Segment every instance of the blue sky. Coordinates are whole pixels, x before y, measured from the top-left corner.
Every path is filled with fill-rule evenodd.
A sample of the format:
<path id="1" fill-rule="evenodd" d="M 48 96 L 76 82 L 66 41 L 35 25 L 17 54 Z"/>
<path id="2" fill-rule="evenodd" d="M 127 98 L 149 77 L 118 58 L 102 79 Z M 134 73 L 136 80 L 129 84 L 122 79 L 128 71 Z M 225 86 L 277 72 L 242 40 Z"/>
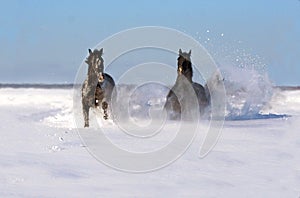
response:
<path id="1" fill-rule="evenodd" d="M 211 54 L 215 54 L 215 51 L 220 51 L 221 46 L 230 46 L 231 50 L 238 49 L 243 49 L 255 56 L 259 56 L 267 66 L 267 71 L 271 80 L 278 85 L 300 85 L 300 0 L 253 0 L 249 1 L 231 0 L 197 0 L 193 1 L 159 0 L 145 1 L 141 0 L 123 1 L 81 1 L 63 0 L 59 1 L 47 0 L 22 0 L 18 1 L 12 0 L 2 0 L 0 10 L 0 82 L 41 82 L 45 83 L 62 82 L 73 82 L 78 68 L 87 54 L 87 48 L 91 48 L 107 37 L 122 30 L 140 26 L 163 26 L 173 28 L 186 33 L 194 37 L 208 49 Z M 217 59 L 222 59 L 222 54 L 218 54 Z M 227 54 L 235 55 L 228 50 Z"/>

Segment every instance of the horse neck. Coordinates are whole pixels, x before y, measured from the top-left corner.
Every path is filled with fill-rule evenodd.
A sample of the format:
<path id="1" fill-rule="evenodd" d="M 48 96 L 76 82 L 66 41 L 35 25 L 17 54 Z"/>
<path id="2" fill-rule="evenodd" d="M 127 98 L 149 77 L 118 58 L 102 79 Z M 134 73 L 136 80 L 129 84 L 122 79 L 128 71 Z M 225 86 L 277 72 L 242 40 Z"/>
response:
<path id="1" fill-rule="evenodd" d="M 100 73 L 104 74 L 104 62 L 102 58 L 101 61 L 102 59 L 100 66 L 99 65 L 100 69 Z"/>
<path id="2" fill-rule="evenodd" d="M 192 83 L 193 72 L 190 68 L 189 70 L 184 73 L 184 75 L 190 83 L 191 81 Z"/>
<path id="3" fill-rule="evenodd" d="M 97 72 L 94 68 L 94 67 L 90 65 L 89 68 L 87 76 L 87 80 L 88 84 L 95 84 L 93 83 L 98 82 L 98 74 L 95 72 Z"/>
<path id="4" fill-rule="evenodd" d="M 184 78 L 190 82 L 191 84 L 192 82 L 192 75 L 190 74 L 188 74 L 184 73 L 186 74 L 181 75 L 183 74 L 177 76 L 176 82 L 178 83 L 178 82 L 182 81 L 183 77 Z"/>

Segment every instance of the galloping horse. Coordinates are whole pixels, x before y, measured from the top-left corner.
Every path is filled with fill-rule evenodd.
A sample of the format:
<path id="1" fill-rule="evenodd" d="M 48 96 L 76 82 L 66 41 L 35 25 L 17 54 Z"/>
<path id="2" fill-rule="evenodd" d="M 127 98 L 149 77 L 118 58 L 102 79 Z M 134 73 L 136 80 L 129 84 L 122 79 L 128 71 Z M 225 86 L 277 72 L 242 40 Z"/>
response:
<path id="1" fill-rule="evenodd" d="M 192 65 L 191 60 L 191 49 L 188 53 L 186 52 L 182 52 L 180 48 L 179 51 L 179 56 L 177 60 L 177 75 L 178 73 L 177 78 L 175 84 L 169 92 L 166 98 L 166 102 L 163 108 L 167 111 L 169 119 L 180 119 L 181 117 L 181 106 L 179 101 L 182 101 L 183 99 L 191 97 L 191 96 L 185 94 L 189 94 L 185 91 L 187 85 L 183 82 L 186 81 L 192 85 L 193 89 L 195 92 L 198 101 L 200 114 L 204 114 L 204 108 L 208 106 L 209 104 L 209 100 L 206 96 L 205 90 L 203 86 L 197 83 L 192 81 L 193 73 Z"/>
<path id="2" fill-rule="evenodd" d="M 88 64 L 88 72 L 87 77 L 83 84 L 82 89 L 82 104 L 84 119 L 85 122 L 84 127 L 89 127 L 89 110 L 91 107 L 96 108 L 101 105 L 104 112 L 103 118 L 108 120 L 108 113 L 107 113 L 109 105 L 111 102 L 112 93 L 115 86 L 115 83 L 112 77 L 104 72 L 104 61 L 102 57 L 103 52 L 103 48 L 99 50 L 95 49 L 93 52 L 90 48 L 88 51 L 89 55 L 85 62 Z"/>

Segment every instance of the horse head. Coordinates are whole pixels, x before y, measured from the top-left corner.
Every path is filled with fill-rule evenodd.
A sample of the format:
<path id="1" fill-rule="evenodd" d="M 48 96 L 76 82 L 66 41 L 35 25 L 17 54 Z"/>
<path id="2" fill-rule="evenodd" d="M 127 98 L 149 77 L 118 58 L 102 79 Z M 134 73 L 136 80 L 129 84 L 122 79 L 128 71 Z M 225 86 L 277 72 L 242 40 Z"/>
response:
<path id="1" fill-rule="evenodd" d="M 191 61 L 191 49 L 188 53 L 186 52 L 182 52 L 181 48 L 180 50 L 179 48 L 179 56 L 177 60 L 178 62 L 177 61 L 178 69 L 177 67 L 178 76 L 183 75 L 189 80 L 191 81 L 192 79 L 193 73 Z"/>
<path id="2" fill-rule="evenodd" d="M 90 49 L 88 49 L 89 55 L 86 60 L 85 62 L 87 63 L 89 67 L 88 68 L 88 76 L 93 79 L 97 78 L 98 80 L 98 81 L 102 82 L 104 78 L 103 75 L 104 65 L 104 61 L 102 57 L 103 52 L 103 48 L 99 49 L 101 50 L 96 49 L 93 51 Z"/>

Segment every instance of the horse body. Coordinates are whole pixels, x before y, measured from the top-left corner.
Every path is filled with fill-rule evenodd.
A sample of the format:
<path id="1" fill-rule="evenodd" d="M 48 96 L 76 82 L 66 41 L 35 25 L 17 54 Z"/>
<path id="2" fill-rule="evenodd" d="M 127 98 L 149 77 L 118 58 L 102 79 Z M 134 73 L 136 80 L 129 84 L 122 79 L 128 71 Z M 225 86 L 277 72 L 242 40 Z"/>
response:
<path id="1" fill-rule="evenodd" d="M 107 112 L 109 105 L 111 102 L 112 93 L 115 86 L 115 83 L 113 79 L 109 74 L 103 73 L 104 67 L 102 56 L 103 52 L 103 49 L 99 50 L 96 49 L 92 52 L 89 48 L 89 56 L 85 62 L 89 65 L 87 77 L 82 86 L 82 102 L 83 114 L 85 123 L 84 126 L 89 128 L 89 108 L 98 108 L 100 105 L 104 112 L 103 119 L 108 119 L 108 115 Z"/>
<path id="2" fill-rule="evenodd" d="M 115 86 L 115 83 L 113 79 L 109 74 L 105 73 L 103 74 L 104 78 L 104 81 L 102 82 L 98 82 L 97 85 L 95 93 L 95 103 L 96 107 L 100 105 L 101 102 L 104 98 L 107 101 L 111 101 L 112 93 Z"/>
<path id="3" fill-rule="evenodd" d="M 197 97 L 200 110 L 201 115 L 202 114 L 204 113 L 204 109 L 209 105 L 209 98 L 206 96 L 210 96 L 207 94 L 207 90 L 200 84 L 195 82 L 194 81 L 192 85 Z"/>
<path id="4" fill-rule="evenodd" d="M 187 100 L 192 99 L 191 95 L 188 91 L 188 86 L 192 86 L 193 91 L 194 91 L 198 101 L 200 114 L 203 114 L 204 110 L 209 104 L 208 99 L 206 95 L 205 88 L 200 84 L 192 81 L 193 73 L 191 61 L 190 57 L 191 55 L 191 51 L 188 52 L 190 53 L 182 52 L 180 48 L 179 53 L 178 61 L 177 65 L 178 65 L 177 71 L 178 75 L 175 84 L 169 92 L 166 98 L 166 102 L 164 108 L 167 111 L 169 119 L 174 119 L 176 120 L 181 118 L 181 104 L 184 102 L 190 102 Z M 195 107 L 190 107 L 193 108 Z"/>

